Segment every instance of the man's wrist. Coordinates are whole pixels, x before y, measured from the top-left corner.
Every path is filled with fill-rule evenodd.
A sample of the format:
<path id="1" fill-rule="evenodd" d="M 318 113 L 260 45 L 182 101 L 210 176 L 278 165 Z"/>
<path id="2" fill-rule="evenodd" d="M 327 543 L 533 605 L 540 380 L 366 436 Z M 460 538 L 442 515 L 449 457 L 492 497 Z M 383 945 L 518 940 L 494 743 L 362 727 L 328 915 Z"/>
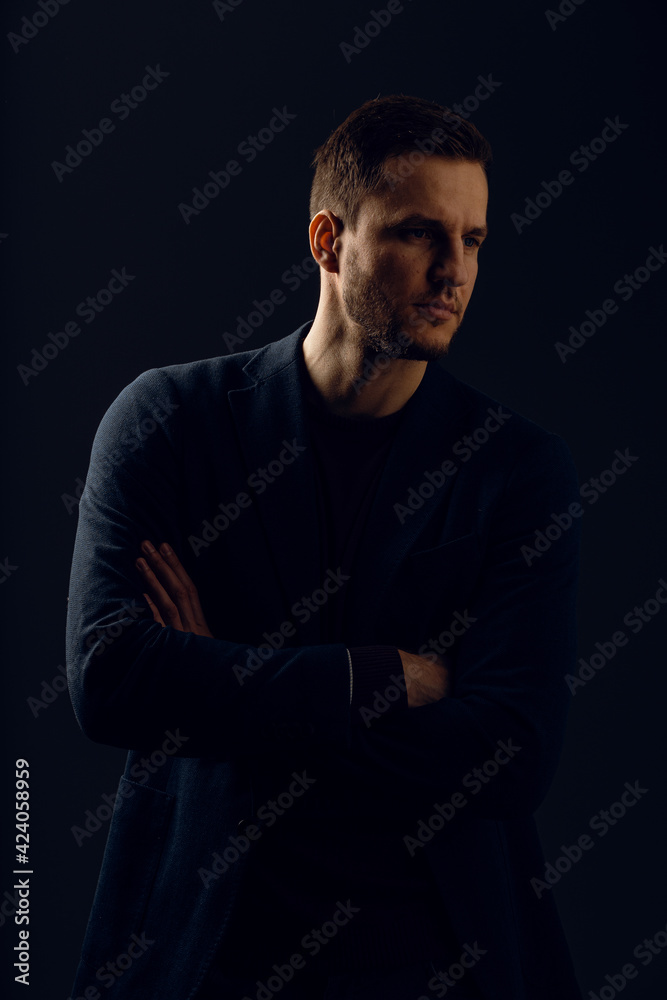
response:
<path id="1" fill-rule="evenodd" d="M 368 726 L 372 719 L 388 712 L 394 712 L 407 707 L 407 689 L 401 659 L 397 647 L 386 645 L 350 647 L 348 652 L 351 674 L 351 686 L 350 709 L 354 721 L 364 722 Z"/>

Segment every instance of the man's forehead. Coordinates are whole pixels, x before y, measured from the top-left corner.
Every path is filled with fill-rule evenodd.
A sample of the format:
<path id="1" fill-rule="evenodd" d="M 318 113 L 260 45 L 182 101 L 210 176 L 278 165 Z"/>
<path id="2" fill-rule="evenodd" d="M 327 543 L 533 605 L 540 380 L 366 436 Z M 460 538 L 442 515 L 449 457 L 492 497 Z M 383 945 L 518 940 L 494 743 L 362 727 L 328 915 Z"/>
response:
<path id="1" fill-rule="evenodd" d="M 472 160 L 461 157 L 451 157 L 432 154 L 413 153 L 397 154 L 386 158 L 383 164 L 383 170 L 386 176 L 393 181 L 393 185 L 397 188 L 411 179 L 427 176 L 437 176 L 480 175 L 484 180 L 486 176 L 482 164 L 476 160 Z"/>
<path id="2" fill-rule="evenodd" d="M 395 172 L 395 160 L 401 165 L 407 162 L 398 157 L 385 160 L 385 173 L 386 183 L 363 200 L 361 206 L 368 219 L 380 220 L 389 225 L 408 219 L 424 222 L 437 221 L 443 224 L 459 224 L 480 229 L 485 226 L 488 197 L 488 185 L 484 171 L 479 163 L 434 156 L 410 171 L 404 168 L 403 178 Z"/>

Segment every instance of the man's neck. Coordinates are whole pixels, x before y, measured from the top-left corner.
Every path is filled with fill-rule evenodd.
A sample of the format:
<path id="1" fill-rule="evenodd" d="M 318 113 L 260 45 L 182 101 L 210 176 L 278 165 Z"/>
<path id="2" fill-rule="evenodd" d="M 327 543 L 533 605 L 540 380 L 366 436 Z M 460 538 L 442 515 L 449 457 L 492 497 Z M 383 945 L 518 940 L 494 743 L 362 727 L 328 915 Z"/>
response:
<path id="1" fill-rule="evenodd" d="M 365 356 L 362 345 L 341 327 L 323 322 L 321 317 L 317 316 L 302 343 L 303 357 L 314 391 L 332 413 L 363 419 L 385 416 L 402 409 L 418 387 L 426 369 L 427 362 L 390 358 L 380 354 L 373 360 Z"/>

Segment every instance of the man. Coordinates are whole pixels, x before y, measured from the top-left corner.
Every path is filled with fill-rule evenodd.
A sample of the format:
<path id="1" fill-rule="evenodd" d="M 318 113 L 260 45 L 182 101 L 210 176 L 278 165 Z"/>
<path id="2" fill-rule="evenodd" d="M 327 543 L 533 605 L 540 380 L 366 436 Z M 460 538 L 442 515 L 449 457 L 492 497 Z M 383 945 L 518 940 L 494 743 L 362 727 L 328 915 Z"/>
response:
<path id="1" fill-rule="evenodd" d="M 454 378 L 439 367 L 466 312 L 486 234 L 488 144 L 471 124 L 432 102 L 398 95 L 364 103 L 316 151 L 309 243 L 322 277 L 316 318 L 264 349 L 146 372 L 122 392 L 99 425 L 81 504 L 69 602 L 68 665 L 73 703 L 84 732 L 94 740 L 129 749 L 73 997 L 112 984 L 115 998 L 379 998 L 453 997 L 495 1000 L 565 1000 L 580 996 L 553 901 L 530 886 L 544 865 L 532 816 L 549 787 L 560 753 L 569 695 L 563 677 L 574 661 L 578 523 L 568 510 L 578 497 L 576 474 L 564 441 Z M 566 526 L 549 546 L 534 544 L 555 513 Z M 141 448 L 122 444 L 137 426 L 144 426 Z"/>

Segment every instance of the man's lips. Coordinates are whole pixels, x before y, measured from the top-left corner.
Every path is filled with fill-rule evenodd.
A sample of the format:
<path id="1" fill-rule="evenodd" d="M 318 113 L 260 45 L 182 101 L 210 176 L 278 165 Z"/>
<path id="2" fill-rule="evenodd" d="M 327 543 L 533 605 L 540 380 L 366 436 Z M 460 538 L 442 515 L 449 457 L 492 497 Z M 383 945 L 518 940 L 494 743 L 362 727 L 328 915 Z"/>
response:
<path id="1" fill-rule="evenodd" d="M 441 299 L 434 299 L 424 303 L 413 303 L 416 307 L 430 317 L 445 319 L 451 318 L 457 311 L 454 302 L 445 302 Z"/>

